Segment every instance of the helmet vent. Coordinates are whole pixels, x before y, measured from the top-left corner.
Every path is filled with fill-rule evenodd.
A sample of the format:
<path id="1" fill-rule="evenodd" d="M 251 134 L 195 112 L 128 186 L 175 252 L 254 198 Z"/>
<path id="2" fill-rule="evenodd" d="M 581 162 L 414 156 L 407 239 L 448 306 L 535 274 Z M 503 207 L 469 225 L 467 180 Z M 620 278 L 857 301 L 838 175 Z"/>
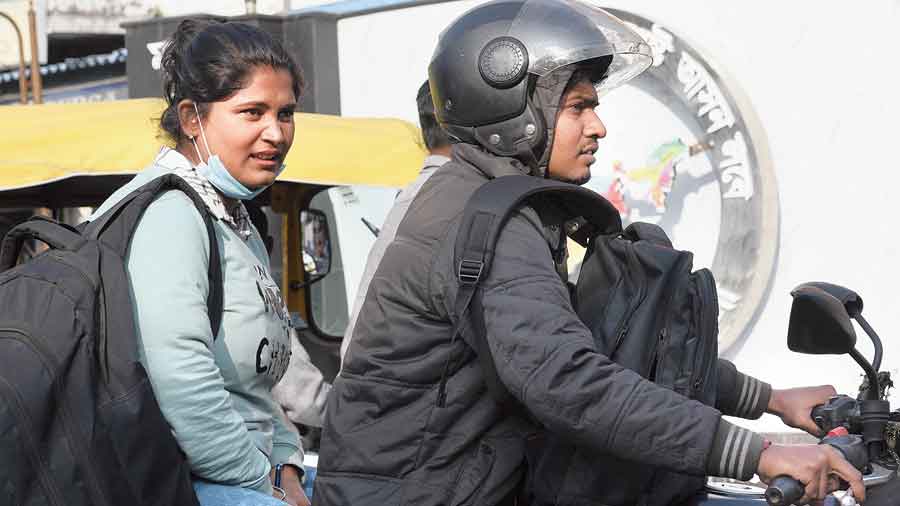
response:
<path id="1" fill-rule="evenodd" d="M 524 45 L 517 39 L 510 37 L 501 37 L 492 40 L 482 49 L 478 60 L 479 70 L 483 79 L 493 87 L 503 89 L 513 87 L 521 81 L 527 72 L 528 66 L 528 54 Z"/>

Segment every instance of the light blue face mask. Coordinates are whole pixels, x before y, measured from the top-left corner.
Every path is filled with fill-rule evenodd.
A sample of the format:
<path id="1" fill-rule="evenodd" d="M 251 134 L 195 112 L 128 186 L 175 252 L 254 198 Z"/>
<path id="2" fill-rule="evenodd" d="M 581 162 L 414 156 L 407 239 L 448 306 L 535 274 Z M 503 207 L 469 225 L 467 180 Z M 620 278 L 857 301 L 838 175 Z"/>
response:
<path id="1" fill-rule="evenodd" d="M 249 200 L 254 198 L 269 186 L 265 186 L 254 190 L 248 188 L 231 175 L 230 171 L 226 168 L 217 155 L 212 155 L 209 148 L 196 103 L 194 103 L 203 140 L 208 154 L 207 161 L 204 162 L 197 145 L 195 138 L 191 138 L 197 154 L 199 162 L 195 169 L 202 175 L 217 189 L 227 197 L 242 200 Z M 276 173 L 276 177 L 285 170 L 286 165 L 282 164 Z"/>

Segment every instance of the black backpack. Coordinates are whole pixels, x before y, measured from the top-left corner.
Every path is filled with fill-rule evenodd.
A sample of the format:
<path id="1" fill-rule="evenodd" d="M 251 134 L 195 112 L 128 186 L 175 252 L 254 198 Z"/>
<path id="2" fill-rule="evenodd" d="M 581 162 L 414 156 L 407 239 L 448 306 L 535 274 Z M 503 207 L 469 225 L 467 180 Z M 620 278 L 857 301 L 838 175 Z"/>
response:
<path id="1" fill-rule="evenodd" d="M 568 229 L 571 237 L 587 248 L 572 302 L 581 320 L 592 331 L 598 351 L 660 385 L 710 405 L 715 405 L 717 377 L 717 300 L 712 273 L 705 269 L 692 273 L 692 253 L 675 250 L 664 231 L 655 225 L 637 222 L 622 231 L 618 213 L 608 201 L 592 191 L 571 184 L 524 176 L 506 176 L 489 181 L 479 188 L 468 201 L 455 248 L 460 285 L 455 314 L 462 316 L 456 326 L 473 341 L 490 392 L 505 411 L 519 414 L 523 411 L 500 381 L 489 351 L 477 287 L 488 271 L 499 231 L 512 213 L 524 205 L 544 199 L 552 200 L 572 220 Z M 668 505 L 703 489 L 704 478 L 650 469 L 646 466 L 575 447 L 556 434 L 543 434 L 529 449 L 529 488 L 534 504 Z"/>
<path id="2" fill-rule="evenodd" d="M 222 310 L 222 284 L 220 258 L 212 218 L 198 194 L 182 178 L 167 174 L 139 188 L 93 222 L 82 224 L 77 229 L 36 217 L 10 230 L 0 249 L 0 476 L 2 505 L 115 506 L 127 505 L 198 506 L 187 462 L 157 404 L 144 369 L 138 361 L 137 339 L 129 284 L 124 261 L 133 232 L 145 209 L 159 193 L 176 188 L 189 196 L 206 223 L 210 247 L 208 308 L 214 337 L 218 333 Z M 26 263 L 15 266 L 24 240 L 36 238 L 51 248 Z"/>

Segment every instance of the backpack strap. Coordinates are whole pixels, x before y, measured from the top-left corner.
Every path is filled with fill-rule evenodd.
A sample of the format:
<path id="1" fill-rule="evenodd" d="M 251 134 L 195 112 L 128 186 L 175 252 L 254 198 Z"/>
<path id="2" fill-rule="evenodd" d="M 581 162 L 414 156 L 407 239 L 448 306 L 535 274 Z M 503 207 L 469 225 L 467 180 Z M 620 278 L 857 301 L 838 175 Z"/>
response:
<path id="1" fill-rule="evenodd" d="M 187 195 L 203 219 L 208 236 L 209 248 L 209 264 L 208 268 L 209 290 L 207 306 L 213 338 L 215 339 L 220 329 L 223 310 L 223 282 L 221 264 L 221 257 L 216 236 L 213 217 L 199 194 L 182 178 L 173 174 L 166 174 L 154 179 L 130 193 L 109 210 L 85 227 L 84 231 L 85 237 L 92 239 L 102 239 L 105 244 L 112 248 L 125 258 L 136 227 L 146 209 L 159 194 L 171 190 L 178 190 Z"/>
<path id="2" fill-rule="evenodd" d="M 26 240 L 31 239 L 40 240 L 53 249 L 74 250 L 85 241 L 76 230 L 42 216 L 35 216 L 9 230 L 3 240 L 0 250 L 0 273 L 15 266 Z"/>
<path id="3" fill-rule="evenodd" d="M 456 318 L 451 343 L 459 335 L 468 336 L 467 343 L 476 351 L 489 391 L 501 408 L 509 412 L 520 412 L 521 408 L 499 379 L 487 339 L 479 286 L 489 273 L 497 240 L 508 219 L 531 199 L 538 196 L 551 198 L 561 207 L 568 218 L 584 217 L 580 228 L 583 240 L 600 233 L 615 233 L 621 231 L 621 220 L 615 207 L 597 193 L 573 184 L 527 176 L 502 176 L 489 181 L 477 189 L 467 202 L 455 243 L 454 258 L 459 286 L 454 308 Z M 438 405 L 443 405 L 450 358 L 449 357 L 439 386 Z"/>

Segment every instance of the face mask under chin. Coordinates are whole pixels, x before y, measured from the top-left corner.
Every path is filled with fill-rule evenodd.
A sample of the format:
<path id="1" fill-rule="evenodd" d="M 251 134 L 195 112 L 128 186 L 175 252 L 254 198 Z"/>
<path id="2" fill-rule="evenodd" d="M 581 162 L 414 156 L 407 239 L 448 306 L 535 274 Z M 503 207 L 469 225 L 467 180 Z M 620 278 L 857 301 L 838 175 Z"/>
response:
<path id="1" fill-rule="evenodd" d="M 197 171 L 202 175 L 218 190 L 227 197 L 240 200 L 249 200 L 254 198 L 264 191 L 268 186 L 263 186 L 257 189 L 248 188 L 234 177 L 218 156 L 211 153 L 196 103 L 194 103 L 203 142 L 208 154 L 206 162 L 204 162 L 195 138 L 191 137 L 199 162 L 196 167 Z M 284 171 L 287 165 L 283 164 L 276 172 L 276 177 Z"/>

